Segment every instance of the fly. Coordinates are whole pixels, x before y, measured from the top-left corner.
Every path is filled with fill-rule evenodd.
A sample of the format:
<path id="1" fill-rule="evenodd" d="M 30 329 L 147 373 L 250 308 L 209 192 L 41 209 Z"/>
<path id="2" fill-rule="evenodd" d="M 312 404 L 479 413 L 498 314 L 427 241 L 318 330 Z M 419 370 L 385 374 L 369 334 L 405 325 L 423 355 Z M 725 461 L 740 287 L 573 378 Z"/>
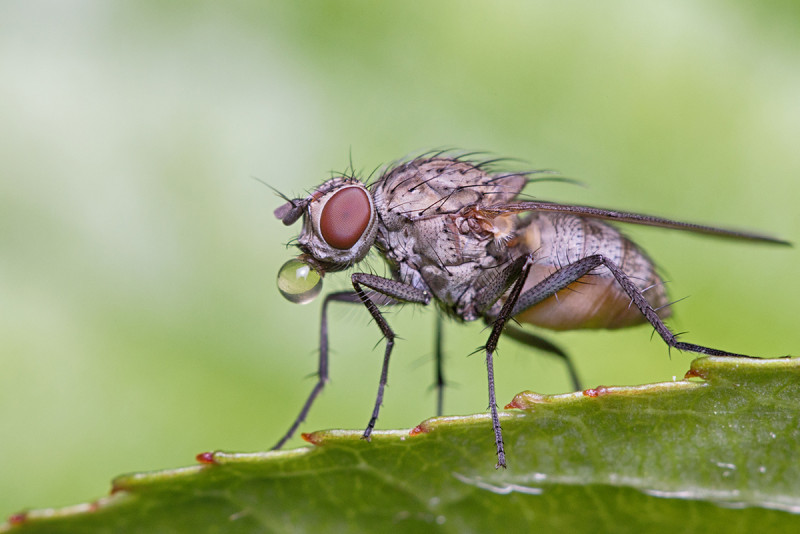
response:
<path id="1" fill-rule="evenodd" d="M 554 330 L 605 328 L 610 330 L 649 322 L 670 348 L 716 356 L 744 356 L 678 340 L 663 321 L 671 312 L 663 282 L 647 254 L 606 221 L 664 227 L 736 239 L 787 245 L 786 241 L 765 235 L 700 225 L 621 211 L 524 199 L 521 193 L 535 172 L 493 172 L 491 163 L 438 152 L 391 165 L 369 186 L 352 175 L 340 175 L 325 182 L 304 198 L 288 199 L 274 214 L 287 226 L 302 218 L 302 229 L 296 243 L 302 254 L 282 266 L 277 279 L 281 293 L 293 302 L 308 302 L 320 293 L 323 275 L 355 267 L 374 246 L 389 266 L 391 279 L 359 271 L 350 275 L 354 290 L 327 294 L 322 305 L 318 380 L 293 424 L 274 448 L 279 448 L 295 433 L 328 380 L 328 308 L 331 302 L 361 303 L 372 316 L 386 342 L 376 401 L 362 438 L 368 441 L 379 416 L 395 335 L 379 308 L 402 303 L 426 305 L 435 302 L 441 313 L 460 321 L 484 320 L 491 328 L 485 350 L 491 416 L 497 451 L 497 468 L 507 466 L 495 395 L 493 359 L 501 333 L 564 359 L 577 389 L 577 376 L 565 352 L 548 341 L 508 322 L 512 320 Z M 441 349 L 437 346 L 438 411 L 441 416 Z"/>

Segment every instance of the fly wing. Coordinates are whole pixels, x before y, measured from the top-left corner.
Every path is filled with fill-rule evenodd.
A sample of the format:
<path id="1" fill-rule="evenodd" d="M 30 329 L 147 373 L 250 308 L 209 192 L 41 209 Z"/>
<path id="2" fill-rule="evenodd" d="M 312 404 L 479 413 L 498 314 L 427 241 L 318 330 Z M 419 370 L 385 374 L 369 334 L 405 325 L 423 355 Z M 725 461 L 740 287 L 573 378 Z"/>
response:
<path id="1" fill-rule="evenodd" d="M 492 216 L 497 216 L 510 213 L 518 213 L 530 211 L 553 212 L 570 214 L 578 216 L 651 226 L 681 230 L 721 237 L 785 245 L 791 245 L 790 242 L 771 236 L 747 231 L 728 229 L 677 221 L 653 216 L 586 206 L 569 205 L 540 201 L 521 201 L 517 202 L 482 206 L 478 209 L 484 214 Z"/>

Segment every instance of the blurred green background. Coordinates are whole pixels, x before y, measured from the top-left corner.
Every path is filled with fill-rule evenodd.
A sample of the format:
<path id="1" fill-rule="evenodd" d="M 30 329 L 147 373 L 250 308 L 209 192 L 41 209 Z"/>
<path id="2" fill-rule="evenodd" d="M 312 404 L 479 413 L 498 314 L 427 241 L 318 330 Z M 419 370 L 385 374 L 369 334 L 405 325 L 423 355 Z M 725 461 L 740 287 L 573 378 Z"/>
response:
<path id="1" fill-rule="evenodd" d="M 284 227 L 271 216 L 279 201 L 255 176 L 289 194 L 301 194 L 352 160 L 364 172 L 416 150 L 439 146 L 483 149 L 581 179 L 590 186 L 542 185 L 529 191 L 540 198 L 615 207 L 688 220 L 759 229 L 800 242 L 800 222 L 796 208 L 800 184 L 800 4 L 793 2 L 514 2 L 106 2 L 0 2 L 0 489 L 0 517 L 27 507 L 66 505 L 104 495 L 114 474 L 192 464 L 196 453 L 208 450 L 250 451 L 268 449 L 290 424 L 313 384 L 320 301 L 301 307 L 282 300 L 275 287 L 276 271 L 294 252 L 283 247 L 298 229 Z M 627 228 L 666 271 L 672 298 L 684 297 L 671 324 L 693 342 L 770 357 L 798 352 L 798 250 L 709 240 L 676 232 Z M 363 310 L 341 305 L 332 322 L 332 381 L 302 430 L 366 425 L 380 370 L 379 335 Z M 685 372 L 693 356 L 669 351 L 645 326 L 624 332 L 559 333 L 548 336 L 573 354 L 586 386 L 669 380 Z M 433 312 L 407 307 L 388 316 L 399 336 L 379 428 L 412 427 L 435 412 L 432 385 Z M 484 359 L 467 355 L 486 340 L 482 324 L 446 325 L 448 390 L 447 414 L 481 413 L 487 405 Z M 499 401 L 504 404 L 521 389 L 560 393 L 569 387 L 560 364 L 507 341 L 496 362 Z M 326 277 L 326 289 L 347 288 L 346 274 Z"/>

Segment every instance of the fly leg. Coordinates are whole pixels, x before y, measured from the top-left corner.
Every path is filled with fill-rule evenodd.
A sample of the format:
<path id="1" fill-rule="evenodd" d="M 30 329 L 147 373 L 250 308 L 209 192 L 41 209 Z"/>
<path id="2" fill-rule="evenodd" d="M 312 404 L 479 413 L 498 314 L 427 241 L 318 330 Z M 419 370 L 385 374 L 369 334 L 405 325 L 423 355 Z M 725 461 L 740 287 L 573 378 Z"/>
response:
<path id="1" fill-rule="evenodd" d="M 605 266 L 612 274 L 623 289 L 655 330 L 669 346 L 679 350 L 719 356 L 745 356 L 740 354 L 733 353 L 689 343 L 679 342 L 644 296 L 642 292 L 633 282 L 613 261 L 602 255 L 591 255 L 565 266 L 559 269 L 520 296 L 511 315 L 514 316 L 550 297 L 600 266 Z"/>
<path id="2" fill-rule="evenodd" d="M 568 354 L 559 347 L 546 339 L 527 331 L 513 325 L 508 325 L 503 334 L 521 343 L 549 353 L 562 359 L 567 369 L 573 387 L 576 391 L 582 389 L 580 381 L 573 363 Z"/>
<path id="3" fill-rule="evenodd" d="M 395 334 L 381 314 L 374 300 L 364 291 L 363 286 L 379 293 L 379 297 L 388 297 L 393 300 L 427 305 L 431 299 L 431 295 L 427 292 L 400 282 L 365 273 L 354 273 L 351 278 L 357 296 L 366 307 L 378 326 L 386 341 L 386 345 L 378 391 L 372 415 L 362 437 L 368 441 L 376 423 L 382 401 L 387 380 L 389 360 L 394 343 Z"/>
<path id="4" fill-rule="evenodd" d="M 317 377 L 317 382 L 308 397 L 299 414 L 287 432 L 276 444 L 272 450 L 279 449 L 293 436 L 299 426 L 305 419 L 313 403 L 322 390 L 329 379 L 328 372 L 328 337 L 327 312 L 329 303 L 334 301 L 356 303 L 360 302 L 359 298 L 355 292 L 349 291 L 332 293 L 326 296 L 322 306 L 320 329 L 319 358 Z"/>
<path id="5" fill-rule="evenodd" d="M 497 407 L 494 378 L 493 363 L 493 356 L 506 323 L 513 316 L 513 312 L 533 263 L 533 254 L 516 259 L 495 282 L 486 286 L 476 297 L 480 308 L 488 308 L 506 291 L 509 285 L 513 284 L 510 292 L 498 315 L 494 319 L 490 335 L 485 346 L 489 396 L 489 406 L 491 413 L 493 429 L 495 436 L 497 455 L 496 469 L 501 467 L 506 468 L 504 445 Z"/>
<path id="6" fill-rule="evenodd" d="M 305 419 L 313 404 L 328 382 L 328 305 L 332 302 L 366 303 L 357 291 L 340 291 L 326 296 L 322 304 L 322 315 L 320 319 L 319 340 L 319 365 L 317 371 L 317 381 L 297 417 L 281 439 L 272 448 L 273 450 L 280 449 L 294 434 Z M 373 308 L 378 315 L 377 306 L 384 306 L 398 303 L 398 301 L 389 294 L 385 292 L 369 300 L 370 304 L 367 304 L 367 309 Z M 385 379 L 388 354 L 384 359 L 384 371 L 381 376 L 385 386 Z M 362 275 L 380 280 L 384 280 L 398 284 L 398 282 L 370 275 Z M 383 396 L 383 386 L 379 393 L 381 400 Z M 363 284 L 368 287 L 373 287 L 368 284 Z M 381 321 L 386 324 L 382 316 Z M 370 313 L 375 317 L 371 309 Z M 353 283 L 355 287 L 355 277 Z M 377 415 L 373 415 L 376 420 Z M 374 421 L 371 422 L 374 427 Z"/>
<path id="7" fill-rule="evenodd" d="M 436 319 L 435 342 L 435 383 L 434 387 L 436 392 L 437 402 L 437 408 L 436 412 L 437 416 L 442 416 L 443 412 L 443 399 L 445 383 L 443 371 L 443 348 L 442 344 L 443 326 L 443 319 L 441 313 L 437 313 Z"/>

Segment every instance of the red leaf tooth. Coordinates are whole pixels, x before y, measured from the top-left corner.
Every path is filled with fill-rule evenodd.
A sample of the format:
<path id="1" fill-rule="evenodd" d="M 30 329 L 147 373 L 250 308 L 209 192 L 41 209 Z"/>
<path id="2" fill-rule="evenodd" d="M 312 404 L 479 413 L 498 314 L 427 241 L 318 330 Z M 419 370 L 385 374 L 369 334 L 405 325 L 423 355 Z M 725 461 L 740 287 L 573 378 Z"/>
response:
<path id="1" fill-rule="evenodd" d="M 7 520 L 10 525 L 19 525 L 25 522 L 28 516 L 26 512 L 17 513 L 9 516 Z"/>
<path id="2" fill-rule="evenodd" d="M 196 455 L 196 461 L 203 464 L 215 464 L 216 462 L 214 458 L 214 452 L 204 452 Z"/>

